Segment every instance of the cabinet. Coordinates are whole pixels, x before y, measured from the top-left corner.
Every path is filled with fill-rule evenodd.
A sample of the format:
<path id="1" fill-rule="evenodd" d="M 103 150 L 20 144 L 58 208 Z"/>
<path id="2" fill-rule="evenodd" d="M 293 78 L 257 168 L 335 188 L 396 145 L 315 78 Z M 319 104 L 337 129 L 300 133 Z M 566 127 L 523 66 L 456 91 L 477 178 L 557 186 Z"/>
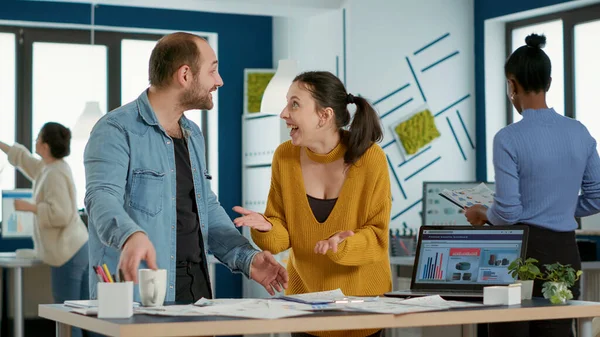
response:
<path id="1" fill-rule="evenodd" d="M 261 213 L 265 211 L 271 180 L 271 165 L 274 152 L 280 144 L 290 139 L 288 130 L 284 121 L 279 118 L 279 114 L 272 113 L 251 113 L 242 115 L 242 206 L 247 209 Z M 251 280 L 243 279 L 243 297 L 259 298 L 270 297 L 263 287 Z M 287 261 L 288 252 L 284 252 L 276 255 L 277 260 L 284 265 Z M 249 228 L 243 227 L 243 234 L 252 242 Z"/>

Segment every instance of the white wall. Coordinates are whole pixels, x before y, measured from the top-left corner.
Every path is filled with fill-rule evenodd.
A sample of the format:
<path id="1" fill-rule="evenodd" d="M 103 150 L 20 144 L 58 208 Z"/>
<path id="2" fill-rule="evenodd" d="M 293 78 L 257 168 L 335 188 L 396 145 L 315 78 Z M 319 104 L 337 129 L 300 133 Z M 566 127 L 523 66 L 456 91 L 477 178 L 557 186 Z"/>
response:
<path id="1" fill-rule="evenodd" d="M 411 99 L 408 103 L 382 118 L 386 134 L 382 146 L 394 140 L 390 125 L 408 116 L 425 103 L 434 115 L 460 100 L 464 99 L 434 119 L 442 136 L 431 143 L 431 148 L 400 167 L 405 160 L 397 143 L 386 146 L 385 151 L 393 168 L 390 172 L 393 193 L 392 228 L 402 228 L 403 222 L 415 229 L 421 224 L 422 181 L 470 181 L 475 179 L 475 152 L 467 135 L 475 142 L 474 93 L 474 39 L 473 0 L 429 0 L 422 2 L 403 0 L 394 1 L 380 0 L 348 0 L 342 10 L 332 10 L 306 18 L 274 18 L 274 65 L 281 58 L 292 57 L 298 61 L 300 70 L 328 70 L 346 80 L 348 91 L 376 101 L 408 84 L 406 88 L 375 105 L 381 116 Z M 428 70 L 421 70 L 457 51 L 458 53 Z M 448 33 L 446 37 L 415 55 L 416 51 Z M 344 40 L 343 24 L 345 10 L 346 32 Z M 458 110 L 466 127 L 461 124 L 457 112 Z M 456 135 L 456 141 L 449 125 L 447 117 Z M 410 72 L 409 61 L 414 70 L 415 76 Z M 418 88 L 417 80 L 423 90 L 423 96 Z M 464 153 L 465 160 L 457 144 L 457 140 Z M 430 166 L 415 174 L 431 162 Z"/>

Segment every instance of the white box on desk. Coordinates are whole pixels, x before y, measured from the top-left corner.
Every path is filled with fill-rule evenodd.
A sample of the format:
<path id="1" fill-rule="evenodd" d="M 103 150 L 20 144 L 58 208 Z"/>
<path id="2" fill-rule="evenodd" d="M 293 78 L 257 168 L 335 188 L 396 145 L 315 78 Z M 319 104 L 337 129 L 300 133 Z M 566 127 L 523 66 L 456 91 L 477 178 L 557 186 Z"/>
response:
<path id="1" fill-rule="evenodd" d="M 133 316 L 133 282 L 129 281 L 130 282 L 99 282 L 97 287 L 98 301 L 98 318 L 128 318 Z"/>
<path id="2" fill-rule="evenodd" d="M 506 286 L 492 286 L 484 287 L 484 298 L 483 305 L 513 305 L 521 303 L 521 284 L 513 284 Z"/>

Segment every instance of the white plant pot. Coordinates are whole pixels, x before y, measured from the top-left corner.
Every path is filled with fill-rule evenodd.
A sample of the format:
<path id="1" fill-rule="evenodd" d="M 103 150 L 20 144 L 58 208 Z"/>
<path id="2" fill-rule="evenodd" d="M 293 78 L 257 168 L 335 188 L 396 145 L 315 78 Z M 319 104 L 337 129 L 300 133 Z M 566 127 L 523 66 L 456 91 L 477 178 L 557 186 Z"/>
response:
<path id="1" fill-rule="evenodd" d="M 521 299 L 524 300 L 529 300 L 532 298 L 532 294 L 534 281 L 532 280 L 519 280 L 515 283 L 521 283 Z"/>

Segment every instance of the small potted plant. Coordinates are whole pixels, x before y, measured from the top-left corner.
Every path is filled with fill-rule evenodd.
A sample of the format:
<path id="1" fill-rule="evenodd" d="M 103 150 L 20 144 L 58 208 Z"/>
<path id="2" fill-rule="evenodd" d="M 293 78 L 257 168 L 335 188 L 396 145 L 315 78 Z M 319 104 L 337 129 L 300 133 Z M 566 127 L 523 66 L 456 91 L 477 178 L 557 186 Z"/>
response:
<path id="1" fill-rule="evenodd" d="M 564 304 L 568 300 L 573 298 L 572 291 L 568 288 L 572 287 L 582 274 L 582 270 L 576 271 L 569 265 L 563 265 L 557 262 L 549 265 L 545 265 L 546 271 L 543 279 L 547 281 L 543 283 L 542 293 L 545 299 L 549 299 L 552 304 Z"/>
<path id="2" fill-rule="evenodd" d="M 517 283 L 521 283 L 521 299 L 532 299 L 533 283 L 535 279 L 541 278 L 542 274 L 539 268 L 536 264 L 539 261 L 533 258 L 528 258 L 524 261 L 522 258 L 518 258 L 508 265 L 508 270 L 511 276 L 517 280 L 518 279 Z"/>

